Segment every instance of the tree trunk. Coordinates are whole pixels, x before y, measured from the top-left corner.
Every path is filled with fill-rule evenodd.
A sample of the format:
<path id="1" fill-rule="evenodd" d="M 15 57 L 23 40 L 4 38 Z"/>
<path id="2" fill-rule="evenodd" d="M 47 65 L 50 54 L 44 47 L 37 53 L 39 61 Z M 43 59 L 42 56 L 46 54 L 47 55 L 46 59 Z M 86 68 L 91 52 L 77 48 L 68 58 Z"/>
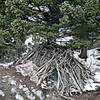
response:
<path id="1" fill-rule="evenodd" d="M 81 50 L 81 52 L 79 56 L 81 58 L 86 60 L 87 58 L 87 48 L 85 47 L 84 46 Z"/>
<path id="2" fill-rule="evenodd" d="M 87 47 L 86 47 L 83 45 L 82 49 L 81 47 L 81 52 L 79 56 L 81 58 L 86 60 L 87 58 Z M 82 34 L 80 38 L 83 40 L 87 41 L 88 39 L 88 33 L 83 33 L 85 34 Z"/>

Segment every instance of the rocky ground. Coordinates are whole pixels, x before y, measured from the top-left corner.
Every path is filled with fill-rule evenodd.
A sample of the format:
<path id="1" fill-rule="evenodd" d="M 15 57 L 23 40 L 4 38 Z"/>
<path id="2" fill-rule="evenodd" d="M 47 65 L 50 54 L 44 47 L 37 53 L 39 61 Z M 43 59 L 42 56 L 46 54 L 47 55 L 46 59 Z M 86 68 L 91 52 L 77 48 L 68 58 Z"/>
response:
<path id="1" fill-rule="evenodd" d="M 16 69 L 13 67 L 6 68 L 2 67 L 0 67 L 0 100 L 55 100 L 55 97 L 58 100 L 65 100 L 61 98 L 60 97 L 55 95 L 54 97 L 52 91 L 51 93 L 52 89 L 51 91 L 45 90 L 42 89 L 38 87 L 38 89 L 32 81 L 30 81 L 29 77 L 25 77 L 20 74 L 21 73 L 16 72 Z"/>
<path id="2" fill-rule="evenodd" d="M 55 94 L 53 90 L 50 91 L 41 89 L 42 88 L 36 88 L 35 84 L 31 81 L 30 81 L 29 77 L 25 77 L 20 74 L 21 73 L 16 72 L 16 69 L 13 67 L 6 68 L 2 67 L 0 67 L 0 100 L 64 100 L 64 98 L 62 98 Z M 81 94 L 74 94 L 73 97 L 75 100 L 100 100 L 100 90 L 96 91 L 92 91 Z"/>

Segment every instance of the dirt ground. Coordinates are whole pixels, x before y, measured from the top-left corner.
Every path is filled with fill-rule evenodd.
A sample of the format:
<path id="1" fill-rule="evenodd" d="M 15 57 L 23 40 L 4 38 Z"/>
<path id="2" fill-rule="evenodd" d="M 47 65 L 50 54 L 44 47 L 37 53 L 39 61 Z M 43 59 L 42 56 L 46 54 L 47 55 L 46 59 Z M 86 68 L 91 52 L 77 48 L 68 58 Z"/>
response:
<path id="1" fill-rule="evenodd" d="M 22 91 L 20 84 L 27 87 L 29 89 L 30 93 L 32 92 L 32 88 L 36 88 L 35 84 L 33 82 L 32 83 L 28 77 L 25 77 L 20 74 L 21 73 L 16 72 L 15 68 L 13 67 L 12 67 L 8 69 L 1 67 L 0 68 L 0 90 L 2 90 L 4 92 L 5 96 L 1 96 L 0 94 L 0 100 L 41 100 L 39 96 L 33 93 L 33 95 L 34 99 L 29 99 L 27 95 L 26 96 L 25 91 Z M 92 91 L 81 94 L 76 94 L 72 97 L 76 100 L 100 100 L 100 90 L 96 91 Z M 44 99 L 43 100 L 66 100 L 62 98 L 61 99 L 58 95 L 57 98 L 54 94 L 53 96 L 53 91 L 42 90 L 40 87 L 39 90 L 43 91 L 44 97 Z M 24 97 L 24 99 L 16 99 L 16 92 L 17 90 L 17 93 Z M 13 88 L 14 89 L 15 88 L 16 91 L 14 92 Z M 46 94 L 48 93 L 51 95 Z M 11 81 L 8 80 L 13 80 Z"/>
<path id="2" fill-rule="evenodd" d="M 19 88 L 18 90 L 18 86 L 21 82 L 22 85 L 26 85 L 29 87 L 27 88 L 35 87 L 35 85 L 30 81 L 28 77 L 26 77 L 26 78 L 21 75 L 21 74 L 16 72 L 15 68 L 12 68 L 6 69 L 2 67 L 0 67 L 0 88 L 5 94 L 5 96 L 4 97 L 0 96 L 0 100 L 16 100 L 15 95 L 15 93 L 11 93 L 11 89 L 16 87 L 16 88 L 19 93 L 23 96 L 24 96 L 25 100 L 28 100 L 26 96 L 23 92 L 23 90 L 22 92 Z M 15 85 L 13 81 L 11 85 L 7 80 L 8 78 L 11 79 L 13 79 L 13 77 L 15 82 L 16 80 L 16 86 Z"/>
<path id="3" fill-rule="evenodd" d="M 76 99 L 74 100 L 100 100 L 100 90 L 96 91 L 92 91 L 84 93 L 80 95 L 75 95 L 72 97 Z"/>

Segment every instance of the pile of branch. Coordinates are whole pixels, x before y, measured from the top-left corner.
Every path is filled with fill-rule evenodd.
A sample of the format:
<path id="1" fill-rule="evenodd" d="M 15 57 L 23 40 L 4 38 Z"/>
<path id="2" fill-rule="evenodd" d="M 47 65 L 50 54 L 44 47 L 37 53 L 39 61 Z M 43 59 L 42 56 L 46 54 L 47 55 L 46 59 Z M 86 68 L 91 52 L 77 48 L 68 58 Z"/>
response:
<path id="1" fill-rule="evenodd" d="M 44 44 L 46 45 L 41 45 L 29 53 L 25 56 L 18 60 L 15 64 L 17 65 L 21 63 L 25 63 L 31 60 L 37 67 L 37 72 L 32 76 L 34 77 L 38 77 L 38 81 L 37 86 L 40 86 L 43 81 L 49 79 L 54 75 L 57 74 L 57 81 L 56 88 L 60 96 L 67 98 L 70 97 L 73 88 L 74 89 L 78 90 L 81 94 L 83 91 L 85 83 L 86 85 L 86 80 L 89 78 L 91 73 L 89 69 L 87 69 L 87 67 L 83 65 L 75 58 L 74 59 L 73 53 L 70 49 L 64 50 L 64 51 L 55 47 L 53 43 L 53 46 L 51 43 L 50 45 Z M 54 71 L 58 72 L 54 74 Z M 53 87 L 52 85 L 51 87 Z"/>

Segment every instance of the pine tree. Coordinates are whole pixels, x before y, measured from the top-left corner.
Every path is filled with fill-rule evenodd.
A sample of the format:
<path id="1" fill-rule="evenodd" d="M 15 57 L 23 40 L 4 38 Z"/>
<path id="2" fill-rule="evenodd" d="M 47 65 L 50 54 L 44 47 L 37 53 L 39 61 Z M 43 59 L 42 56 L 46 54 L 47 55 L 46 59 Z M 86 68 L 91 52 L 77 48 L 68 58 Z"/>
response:
<path id="1" fill-rule="evenodd" d="M 2 12 L 0 12 L 1 16 L 0 17 L 1 21 L 0 19 L 2 25 L 0 25 L 0 28 L 3 32 L 4 33 L 3 36 L 6 41 L 11 40 L 8 38 L 14 38 L 16 47 L 18 47 L 17 44 L 19 43 L 17 43 L 20 39 L 19 48 L 25 39 L 26 37 L 26 36 L 30 34 L 35 35 L 35 33 L 39 33 L 40 36 L 48 40 L 48 41 L 53 40 L 55 40 L 58 35 L 59 25 L 59 20 L 62 16 L 62 14 L 60 10 L 60 7 L 62 3 L 64 0 L 6 0 L 4 1 L 2 0 L 3 4 L 1 2 Z"/>
<path id="2" fill-rule="evenodd" d="M 34 33 L 39 33 L 41 37 L 42 37 L 48 40 L 48 41 L 55 40 L 56 38 L 59 34 L 58 29 L 59 31 L 60 25 L 59 26 L 60 22 L 59 19 L 62 18 L 63 15 L 62 14 L 60 8 L 61 5 L 64 0 L 30 0 L 29 4 L 29 8 L 33 10 L 33 15 L 31 15 L 31 19 L 32 17 L 34 21 L 33 24 L 34 22 L 34 28 L 33 26 L 34 30 Z"/>
<path id="3" fill-rule="evenodd" d="M 64 13 L 64 16 L 68 16 L 66 18 L 68 19 L 68 23 L 64 25 L 66 26 L 64 27 L 69 27 L 67 28 L 71 29 L 72 33 L 71 34 L 76 38 L 78 38 L 74 41 L 73 39 L 74 42 L 71 43 L 75 43 L 76 46 L 76 43 L 78 48 L 83 48 L 84 50 L 84 46 L 86 48 L 91 42 L 91 36 L 93 40 L 94 36 L 95 38 L 100 34 L 98 34 L 100 30 L 100 10 L 99 12 L 100 6 L 100 2 L 99 4 L 98 0 L 77 0 L 75 1 L 71 0 L 69 1 L 68 2 L 63 4 L 63 7 L 65 8 L 62 9 Z M 88 56 L 85 54 L 83 54 L 83 58 L 86 57 Z M 74 44 L 71 45 L 74 46 Z M 83 53 L 82 51 L 81 55 Z M 76 41 L 77 40 L 79 41 Z"/>
<path id="4" fill-rule="evenodd" d="M 2 36 L 2 38 L 4 41 L 2 42 L 2 46 L 8 47 L 9 46 L 17 50 L 18 51 L 22 48 L 22 44 L 25 40 L 26 36 L 32 33 L 31 31 L 33 26 L 33 25 L 29 20 L 28 22 L 28 18 L 27 16 L 29 15 L 28 11 L 29 13 L 28 8 L 28 4 L 27 0 L 1 0 L 0 3 L 0 10 L 1 8 L 0 13 L 0 36 Z M 14 41 L 13 43 L 12 41 L 12 37 Z"/>
<path id="5" fill-rule="evenodd" d="M 66 6 L 65 9 L 66 7 L 65 13 L 67 14 L 65 14 L 67 17 L 69 21 L 70 22 L 66 25 L 69 25 L 66 27 L 70 27 L 73 33 L 72 34 L 76 36 L 78 36 L 76 37 L 82 40 L 88 40 L 92 33 L 97 34 L 99 32 L 100 20 L 97 20 L 97 18 L 100 19 L 100 18 L 97 17 L 100 17 L 100 10 L 99 12 L 100 4 L 98 1 L 99 0 L 76 0 L 76 1 L 77 2 L 71 1 L 67 3 L 66 2 Z"/>
<path id="6" fill-rule="evenodd" d="M 16 48 L 20 48 L 22 44 L 25 40 L 26 36 L 32 34 L 34 37 L 38 32 L 39 34 L 39 36 L 44 38 L 49 41 L 56 40 L 57 37 L 59 37 L 59 29 L 62 28 L 66 29 L 66 28 L 71 30 L 71 34 L 79 41 L 73 42 L 72 42 L 73 47 L 74 45 L 73 43 L 76 43 L 80 41 L 81 42 L 77 44 L 81 46 L 77 46 L 80 47 L 89 43 L 87 42 L 84 43 L 84 40 L 88 41 L 90 38 L 91 34 L 93 34 L 97 35 L 100 29 L 100 23 L 99 25 L 100 17 L 100 12 L 99 10 L 100 6 L 100 2 L 99 4 L 98 0 L 75 0 L 77 1 L 69 0 L 25 0 L 1 0 L 0 3 L 0 37 L 1 35 L 3 39 L 1 43 L 8 42 L 8 41 L 11 42 L 11 38 L 14 38 L 15 43 L 10 43 Z M 67 32 L 64 34 L 68 34 Z"/>

